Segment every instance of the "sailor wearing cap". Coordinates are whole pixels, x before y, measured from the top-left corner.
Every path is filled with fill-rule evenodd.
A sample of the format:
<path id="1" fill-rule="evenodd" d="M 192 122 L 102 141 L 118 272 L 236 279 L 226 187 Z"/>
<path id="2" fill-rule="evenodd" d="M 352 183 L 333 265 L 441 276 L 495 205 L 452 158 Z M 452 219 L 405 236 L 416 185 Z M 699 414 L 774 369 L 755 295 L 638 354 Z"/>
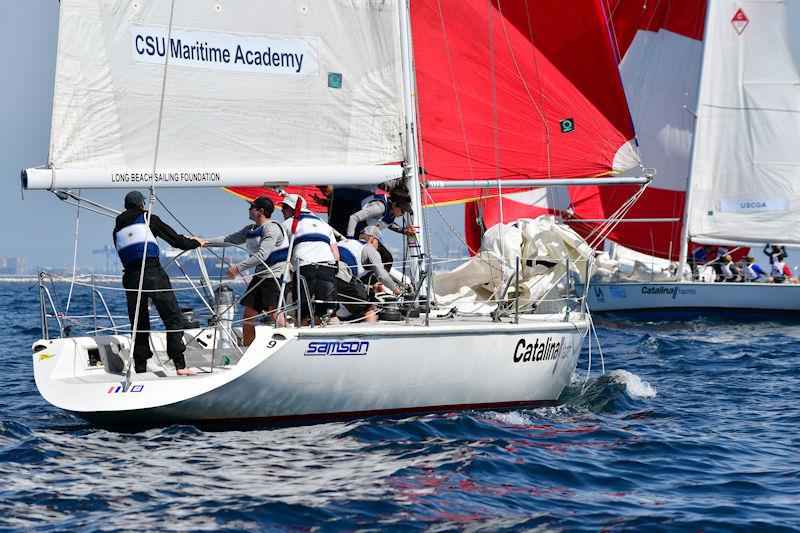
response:
<path id="1" fill-rule="evenodd" d="M 233 279 L 239 274 L 255 266 L 255 273 L 241 301 L 244 308 L 243 337 L 244 345 L 249 346 L 255 338 L 255 317 L 266 310 L 274 318 L 274 312 L 277 308 L 280 291 L 280 281 L 286 264 L 289 241 L 288 233 L 280 222 L 270 220 L 274 210 L 274 204 L 268 197 L 260 196 L 248 204 L 248 218 L 255 223 L 227 236 L 209 239 L 209 243 L 221 243 L 244 244 L 251 255 L 229 268 L 227 274 L 229 279 Z"/>
<path id="2" fill-rule="evenodd" d="M 414 234 L 413 227 L 397 224 L 395 220 L 402 217 L 406 213 L 413 215 L 408 192 L 403 189 L 395 189 L 387 196 L 379 194 L 370 196 L 363 200 L 361 209 L 350 216 L 346 235 L 350 238 L 354 238 L 366 226 L 375 226 L 380 230 L 387 228 L 395 232 L 410 235 Z M 393 260 L 391 252 L 380 242 L 378 248 L 384 264 L 391 266 Z"/>
<path id="3" fill-rule="evenodd" d="M 363 281 L 373 277 L 395 294 L 400 294 L 400 289 L 384 267 L 378 252 L 381 236 L 380 230 L 375 226 L 366 226 L 361 231 L 358 239 L 348 239 L 338 243 L 341 259 L 349 268 L 353 276 Z"/>
<path id="4" fill-rule="evenodd" d="M 300 275 L 305 280 L 311 300 L 315 301 L 313 313 L 315 317 L 322 317 L 336 309 L 335 302 L 337 298 L 335 276 L 339 259 L 339 252 L 333 230 L 329 225 L 311 213 L 304 198 L 295 194 L 289 194 L 281 202 L 282 213 L 285 219 L 284 226 L 293 236 L 292 260 L 299 266 Z M 307 299 L 304 294 L 300 303 L 302 317 L 306 318 L 310 316 Z"/>
<path id="5" fill-rule="evenodd" d="M 379 229 L 388 228 L 398 233 L 408 233 L 408 229 L 396 223 L 395 219 L 403 216 L 404 213 L 413 214 L 408 193 L 400 189 L 396 189 L 387 196 L 382 194 L 376 194 L 369 196 L 362 201 L 360 210 L 350 216 L 347 231 L 348 238 L 354 238 L 363 227 L 369 225 L 378 227 Z"/>
<path id="6" fill-rule="evenodd" d="M 184 250 L 192 249 L 205 245 L 207 241 L 178 234 L 158 217 L 151 214 L 148 228 L 144 207 L 145 198 L 139 191 L 131 191 L 125 196 L 124 205 L 126 210 L 117 216 L 113 236 L 113 240 L 124 269 L 122 281 L 126 294 L 129 317 L 132 325 L 136 316 L 136 305 L 140 276 L 144 267 L 136 337 L 133 352 L 134 368 L 137 373 L 147 372 L 147 361 L 152 355 L 149 344 L 149 332 L 150 328 L 148 300 L 152 300 L 167 330 L 167 353 L 175 365 L 178 375 L 195 375 L 194 371 L 187 369 L 184 356 L 185 346 L 183 340 L 183 319 L 168 276 L 159 262 L 160 250 L 155 237 L 160 237 L 172 246 Z"/>
<path id="7" fill-rule="evenodd" d="M 365 322 L 377 322 L 374 306 L 368 302 L 369 298 L 367 286 L 374 284 L 373 288 L 377 292 L 382 291 L 384 286 L 398 295 L 401 291 L 384 267 L 378 249 L 380 242 L 380 230 L 375 226 L 366 226 L 361 232 L 358 239 L 347 239 L 338 243 L 340 255 L 339 269 L 336 281 L 340 300 L 344 302 L 354 302 L 342 304 L 355 317 L 364 317 Z"/>

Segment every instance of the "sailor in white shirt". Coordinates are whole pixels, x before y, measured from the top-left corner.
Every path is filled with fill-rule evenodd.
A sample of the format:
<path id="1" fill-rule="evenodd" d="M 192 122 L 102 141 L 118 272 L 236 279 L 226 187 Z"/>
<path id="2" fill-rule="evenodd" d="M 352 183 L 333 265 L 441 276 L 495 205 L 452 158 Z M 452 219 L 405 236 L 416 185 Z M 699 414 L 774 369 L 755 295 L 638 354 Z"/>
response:
<path id="1" fill-rule="evenodd" d="M 335 277 L 339 258 L 339 252 L 333 230 L 327 223 L 311 213 L 305 200 L 298 195 L 292 194 L 286 196 L 280 204 L 284 218 L 284 227 L 294 239 L 291 261 L 299 267 L 300 275 L 305 281 L 313 307 L 313 315 L 319 318 L 331 314 L 338 306 L 335 302 L 337 298 Z M 301 293 L 301 314 L 305 320 L 311 315 L 305 294 Z"/>

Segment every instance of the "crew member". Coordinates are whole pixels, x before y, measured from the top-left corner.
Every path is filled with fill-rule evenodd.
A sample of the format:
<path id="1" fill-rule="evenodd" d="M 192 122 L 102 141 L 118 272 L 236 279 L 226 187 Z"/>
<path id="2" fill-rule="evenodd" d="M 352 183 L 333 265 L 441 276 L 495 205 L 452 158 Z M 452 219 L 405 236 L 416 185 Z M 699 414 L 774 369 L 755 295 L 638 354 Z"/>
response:
<path id="1" fill-rule="evenodd" d="M 794 283 L 795 279 L 791 271 L 791 268 L 784 262 L 785 256 L 783 253 L 778 253 L 771 267 L 771 281 L 774 283 L 783 283 L 787 281 Z"/>
<path id="2" fill-rule="evenodd" d="M 720 266 L 721 272 L 721 276 L 717 281 L 732 282 L 741 281 L 741 270 L 736 265 L 729 254 L 722 255 Z"/>
<path id="3" fill-rule="evenodd" d="M 352 304 L 343 304 L 348 311 L 357 317 L 363 315 L 366 322 L 377 322 L 374 306 L 368 303 L 363 303 L 370 297 L 366 287 L 377 281 L 372 287 L 374 291 L 378 292 L 382 291 L 384 286 L 396 295 L 400 294 L 400 289 L 384 267 L 378 249 L 380 242 L 380 230 L 375 226 L 366 226 L 361 232 L 358 239 L 348 239 L 338 244 L 341 259 L 339 272 L 337 276 L 337 286 L 340 298 L 344 301 L 351 300 Z"/>
<path id="4" fill-rule="evenodd" d="M 328 224 L 341 235 L 346 235 L 350 216 L 361 209 L 363 201 L 374 193 L 374 186 L 369 185 L 333 186 L 317 186 L 323 196 L 311 195 L 317 202 L 327 207 L 328 213 Z"/>
<path id="5" fill-rule="evenodd" d="M 401 217 L 406 213 L 413 215 L 408 192 L 403 189 L 393 189 L 388 196 L 380 194 L 371 195 L 363 200 L 361 209 L 350 216 L 346 234 L 350 238 L 354 238 L 367 225 L 376 226 L 380 230 L 387 228 L 395 232 L 411 236 L 415 234 L 414 228 L 410 226 L 405 227 L 394 220 Z M 392 255 L 386 247 L 381 243 L 378 249 L 384 264 L 390 269 L 393 260 Z"/>
<path id="6" fill-rule="evenodd" d="M 159 260 L 160 250 L 155 237 L 160 237 L 172 246 L 184 250 L 193 249 L 205 245 L 206 241 L 178 234 L 158 217 L 151 214 L 148 228 L 144 207 L 145 198 L 139 191 L 131 191 L 124 198 L 125 211 L 117 216 L 113 236 L 113 240 L 124 269 L 122 281 L 126 294 L 128 311 L 131 323 L 135 321 L 137 296 L 141 273 L 144 268 L 136 336 L 133 350 L 134 368 L 137 373 L 147 372 L 147 359 L 153 356 L 149 344 L 150 325 L 148 300 L 152 300 L 167 330 L 167 354 L 174 364 L 178 375 L 195 375 L 194 371 L 187 369 L 184 356 L 185 346 L 183 340 L 183 319 L 169 279 Z"/>
<path id="7" fill-rule="evenodd" d="M 764 282 L 767 278 L 766 272 L 755 262 L 755 258 L 751 256 L 746 256 L 744 262 L 745 260 L 743 271 L 745 282 Z"/>
<path id="8" fill-rule="evenodd" d="M 289 194 L 280 203 L 284 220 L 284 228 L 293 236 L 292 259 L 299 268 L 301 278 L 305 281 L 311 301 L 319 301 L 314 304 L 313 314 L 315 318 L 331 317 L 335 323 L 339 321 L 333 315 L 337 306 L 335 302 L 337 298 L 335 277 L 340 256 L 333 230 L 329 225 L 311 213 L 304 198 L 295 194 Z M 305 292 L 301 289 L 300 305 L 301 315 L 304 320 L 312 315 Z"/>
<path id="9" fill-rule="evenodd" d="M 763 253 L 769 257 L 770 264 L 772 264 L 776 261 L 780 261 L 779 256 L 783 256 L 784 260 L 788 255 L 786 252 L 785 247 L 778 245 L 772 245 L 767 243 L 763 249 Z"/>
<path id="10" fill-rule="evenodd" d="M 210 239 L 210 243 L 223 242 L 235 244 L 245 244 L 251 255 L 231 267 L 227 272 L 228 279 L 233 279 L 239 274 L 255 266 L 255 273 L 241 301 L 244 308 L 243 337 L 244 345 L 249 346 L 255 338 L 255 317 L 264 311 L 269 312 L 273 321 L 279 298 L 281 280 L 286 264 L 289 241 L 287 230 L 279 222 L 270 220 L 274 210 L 274 204 L 268 197 L 260 196 L 249 204 L 248 217 L 255 223 L 244 227 L 240 230 L 225 237 Z M 283 317 L 278 322 L 284 326 Z"/>
<path id="11" fill-rule="evenodd" d="M 694 279 L 699 279 L 699 266 L 706 264 L 710 260 L 711 250 L 711 245 L 704 245 L 694 250 L 690 258 L 690 265 Z"/>

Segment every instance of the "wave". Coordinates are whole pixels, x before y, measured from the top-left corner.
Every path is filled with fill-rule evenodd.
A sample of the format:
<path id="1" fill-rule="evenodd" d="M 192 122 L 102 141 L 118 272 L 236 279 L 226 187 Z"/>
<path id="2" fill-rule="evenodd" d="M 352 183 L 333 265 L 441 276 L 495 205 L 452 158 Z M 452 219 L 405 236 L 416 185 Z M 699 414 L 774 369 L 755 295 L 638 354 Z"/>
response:
<path id="1" fill-rule="evenodd" d="M 608 373 L 608 377 L 619 383 L 625 385 L 625 389 L 627 393 L 632 399 L 643 398 L 649 399 L 657 396 L 657 390 L 637 375 L 621 368 Z"/>

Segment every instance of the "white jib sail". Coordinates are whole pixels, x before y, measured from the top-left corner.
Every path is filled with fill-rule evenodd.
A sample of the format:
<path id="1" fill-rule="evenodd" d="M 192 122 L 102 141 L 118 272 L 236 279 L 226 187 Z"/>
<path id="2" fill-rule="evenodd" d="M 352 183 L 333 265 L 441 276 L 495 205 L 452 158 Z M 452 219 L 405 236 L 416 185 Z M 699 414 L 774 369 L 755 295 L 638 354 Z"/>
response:
<path id="1" fill-rule="evenodd" d="M 314 2 L 246 0 L 175 0 L 171 34 L 168 40 L 171 2 L 160 0 L 62 0 L 49 165 L 57 170 L 100 169 L 97 180 L 110 180 L 112 171 L 153 170 L 165 58 L 169 55 L 158 156 L 158 169 L 200 169 L 225 175 L 225 169 L 277 167 L 350 167 L 383 165 L 404 160 L 402 129 L 404 128 L 398 12 L 395 2 L 345 1 Z"/>
<path id="2" fill-rule="evenodd" d="M 718 0 L 709 4 L 705 51 L 699 98 L 699 105 L 688 214 L 690 238 L 696 242 L 765 243 L 800 244 L 800 150 L 796 147 L 800 136 L 800 77 L 789 39 L 790 28 L 795 29 L 798 22 L 784 2 Z"/>

